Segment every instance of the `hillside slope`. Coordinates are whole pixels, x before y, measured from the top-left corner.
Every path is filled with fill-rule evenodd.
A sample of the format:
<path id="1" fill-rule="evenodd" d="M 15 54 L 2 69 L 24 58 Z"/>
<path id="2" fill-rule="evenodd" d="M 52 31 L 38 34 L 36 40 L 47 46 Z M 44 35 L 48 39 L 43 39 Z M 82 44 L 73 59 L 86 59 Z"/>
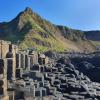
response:
<path id="1" fill-rule="evenodd" d="M 51 49 L 59 52 L 62 51 L 83 51 L 85 50 L 90 51 L 94 51 L 95 49 L 95 48 L 91 43 L 91 42 L 86 39 L 83 32 L 78 30 L 71 29 L 64 26 L 57 26 L 46 20 L 41 17 L 37 14 L 33 12 L 31 8 L 26 8 L 24 11 L 19 14 L 16 18 L 11 21 L 7 23 L 8 22 L 2 23 L 0 23 L 0 39 L 9 40 L 13 42 L 14 43 L 18 43 L 20 48 L 23 49 L 29 48 L 36 47 L 38 51 L 44 51 L 49 50 Z"/>

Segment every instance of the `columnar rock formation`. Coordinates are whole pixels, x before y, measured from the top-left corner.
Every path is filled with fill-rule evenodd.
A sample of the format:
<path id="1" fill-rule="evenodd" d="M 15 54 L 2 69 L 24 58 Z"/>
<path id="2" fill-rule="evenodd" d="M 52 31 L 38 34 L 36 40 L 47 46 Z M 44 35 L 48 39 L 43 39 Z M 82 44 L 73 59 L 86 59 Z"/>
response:
<path id="1" fill-rule="evenodd" d="M 54 52 L 54 53 L 49 51 L 44 54 L 37 53 L 34 48 L 31 48 L 23 50 L 18 50 L 17 46 L 10 43 L 11 42 L 2 41 L 1 53 L 0 66 L 0 100 L 35 100 L 33 99 L 40 100 L 40 99 L 47 100 L 95 100 L 99 100 L 100 98 L 100 83 L 96 83 L 99 82 L 97 77 L 97 82 L 93 82 L 92 78 L 90 77 L 91 75 L 90 71 L 89 74 L 84 71 L 89 70 L 87 69 L 91 70 L 95 69 L 96 71 L 96 67 L 99 71 L 99 61 L 96 59 L 100 58 L 100 53 L 82 54 L 84 53 L 69 53 L 61 54 Z M 6 46 L 5 52 L 3 52 L 2 47 Z"/>
<path id="2" fill-rule="evenodd" d="M 10 100 L 13 100 L 14 99 L 14 93 L 12 93 L 11 84 L 15 85 L 14 84 L 17 80 L 15 79 L 20 78 L 21 78 L 23 73 L 27 73 L 33 65 L 33 64 L 37 64 L 38 62 L 38 55 L 32 48 L 31 50 L 29 49 L 30 50 L 19 51 L 17 46 L 12 44 L 10 43 L 12 42 L 6 41 L 1 40 L 0 43 L 1 44 L 0 47 L 0 100 L 9 100 L 10 97 Z M 7 88 L 8 90 L 8 91 L 10 94 L 7 94 Z M 9 97 L 7 96 L 9 95 Z M 11 99 L 12 97 L 13 99 Z"/>
<path id="3" fill-rule="evenodd" d="M 7 90 L 7 60 L 5 59 L 0 59 L 0 100 L 9 100 L 9 98 Z"/>

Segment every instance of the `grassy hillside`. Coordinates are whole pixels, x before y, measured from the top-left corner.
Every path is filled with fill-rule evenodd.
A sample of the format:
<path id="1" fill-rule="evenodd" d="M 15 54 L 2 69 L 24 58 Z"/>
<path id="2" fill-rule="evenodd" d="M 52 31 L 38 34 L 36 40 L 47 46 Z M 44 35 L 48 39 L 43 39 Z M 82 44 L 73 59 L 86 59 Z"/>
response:
<path id="1" fill-rule="evenodd" d="M 66 50 L 67 51 L 85 51 L 83 50 L 91 51 L 95 50 L 94 46 L 87 40 L 86 40 L 84 35 L 82 31 L 70 29 L 70 28 L 63 26 L 57 26 L 46 20 L 42 18 L 37 14 L 33 12 L 30 8 L 26 8 L 24 11 L 19 14 L 16 18 L 11 21 L 7 23 L 0 23 L 0 39 L 3 39 L 12 41 L 13 43 L 17 43 L 21 49 L 25 49 L 30 47 L 36 47 L 38 51 L 42 52 L 45 51 L 50 50 L 50 49 L 55 51 L 62 52 Z"/>

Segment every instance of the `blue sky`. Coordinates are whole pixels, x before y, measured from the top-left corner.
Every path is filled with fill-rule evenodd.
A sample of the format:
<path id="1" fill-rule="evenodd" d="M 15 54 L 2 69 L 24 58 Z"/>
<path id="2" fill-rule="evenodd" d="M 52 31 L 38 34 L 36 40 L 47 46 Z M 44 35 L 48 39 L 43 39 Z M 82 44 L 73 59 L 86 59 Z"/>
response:
<path id="1" fill-rule="evenodd" d="M 55 24 L 64 25 L 72 28 L 84 30 L 100 30 L 100 0 L 0 0 L 0 22 L 7 21 L 7 22 L 16 17 L 17 14 L 22 11 L 27 7 L 31 7 L 32 8 L 34 12 L 36 12 L 42 16 L 44 18 L 54 23 Z"/>

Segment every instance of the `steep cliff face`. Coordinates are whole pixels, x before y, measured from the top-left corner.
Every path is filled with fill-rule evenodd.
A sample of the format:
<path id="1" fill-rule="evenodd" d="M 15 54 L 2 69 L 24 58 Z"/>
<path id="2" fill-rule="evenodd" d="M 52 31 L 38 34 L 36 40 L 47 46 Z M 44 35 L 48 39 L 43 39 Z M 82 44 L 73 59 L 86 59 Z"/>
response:
<path id="1" fill-rule="evenodd" d="M 31 8 L 26 8 L 24 11 L 19 14 L 16 18 L 11 21 L 7 23 L 8 22 L 2 23 L 0 23 L 0 39 L 3 39 L 12 41 L 14 43 L 19 43 L 19 47 L 23 49 L 26 48 L 32 47 L 36 47 L 39 51 L 44 51 L 52 49 L 52 50 L 59 51 L 66 51 L 64 50 L 71 51 L 82 51 L 86 50 L 91 51 L 95 50 L 94 46 L 87 40 L 86 39 L 82 31 L 78 30 L 71 29 L 64 26 L 57 26 L 46 20 L 41 17 L 37 14 L 33 12 Z"/>
<path id="2" fill-rule="evenodd" d="M 75 30 L 67 27 L 65 26 L 58 26 L 59 29 L 64 37 L 72 41 L 76 41 L 76 42 L 80 40 L 86 40 L 85 36 L 83 31 L 79 30 Z"/>

